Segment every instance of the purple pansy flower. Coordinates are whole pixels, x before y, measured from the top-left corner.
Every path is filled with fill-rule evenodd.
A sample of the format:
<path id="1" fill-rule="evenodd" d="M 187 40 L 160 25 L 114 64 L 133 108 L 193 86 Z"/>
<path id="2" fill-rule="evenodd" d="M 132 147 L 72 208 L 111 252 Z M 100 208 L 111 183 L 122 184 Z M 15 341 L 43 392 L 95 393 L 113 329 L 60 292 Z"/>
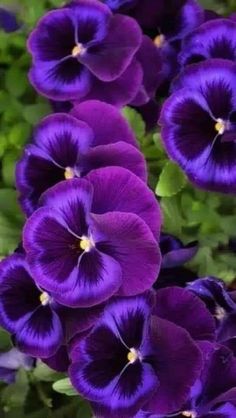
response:
<path id="1" fill-rule="evenodd" d="M 69 182 L 65 181 L 55 186 L 45 193 L 41 201 L 42 207 L 35 211 L 26 223 L 23 234 L 24 244 L 31 270 L 36 278 L 39 286 L 52 294 L 59 303 L 74 307 L 87 307 L 99 304 L 116 293 L 127 296 L 141 293 L 149 288 L 157 277 L 160 265 L 160 255 L 157 243 L 151 231 L 145 222 L 136 214 L 124 211 L 117 211 L 98 214 L 91 213 L 93 209 L 93 184 L 86 179 L 73 179 Z M 104 198 L 101 188 L 101 197 Z"/>
<path id="2" fill-rule="evenodd" d="M 236 87 L 236 65 L 230 61 L 217 59 L 212 59 L 205 62 L 189 66 L 173 84 L 173 93 L 163 106 L 160 118 L 162 140 L 170 157 L 177 162 L 186 173 L 192 182 L 198 186 L 206 189 L 226 193 L 236 193 L 236 168 L 235 164 L 236 150 L 235 135 Z"/>
<path id="3" fill-rule="evenodd" d="M 105 166 L 122 166 L 132 171 L 146 182 L 147 172 L 144 157 L 137 148 L 137 144 L 132 132 L 127 123 L 117 109 L 108 104 L 96 101 L 89 101 L 76 106 L 73 110 L 71 115 L 63 114 L 54 114 L 43 119 L 36 129 L 31 144 L 27 146 L 21 159 L 17 164 L 16 171 L 16 182 L 20 195 L 21 206 L 28 217 L 37 207 L 40 195 L 50 187 L 63 180 L 86 175 L 90 170 Z"/>
<path id="4" fill-rule="evenodd" d="M 194 383 L 201 369 L 201 357 L 200 352 L 186 331 L 170 322 L 152 315 L 153 301 L 148 294 L 136 297 L 115 299 L 108 304 L 103 314 L 88 336 L 84 339 L 78 341 L 71 354 L 72 358 L 72 364 L 69 370 L 70 377 L 75 388 L 84 396 L 91 401 L 96 414 L 105 418 L 116 417 L 129 418 L 136 414 L 141 407 L 148 401 L 156 413 L 168 413 L 178 408 L 186 400 L 190 386 Z"/>
<path id="5" fill-rule="evenodd" d="M 172 285 L 181 286 L 185 286 L 187 282 L 194 280 L 196 278 L 196 274 L 182 265 L 191 260 L 195 255 L 198 250 L 198 245 L 196 241 L 190 243 L 185 245 L 177 238 L 170 234 L 162 233 L 160 237 L 160 248 L 162 256 L 162 263 L 160 272 L 157 280 L 154 286 L 156 289 L 161 288 Z"/>
<path id="6" fill-rule="evenodd" d="M 41 289 L 35 282 L 32 276 L 24 255 L 20 254 L 14 254 L 1 262 L 0 267 L 0 324 L 13 335 L 17 346 L 21 351 L 34 357 L 45 358 L 49 357 L 55 354 L 62 344 L 78 332 L 82 332 L 90 328 L 101 310 L 98 307 L 95 311 L 91 310 L 75 309 L 71 310 L 57 304 L 53 299 L 50 294 Z"/>
<path id="7" fill-rule="evenodd" d="M 146 411 L 141 411 L 132 418 L 171 418 L 169 417 L 182 418 L 235 418 L 236 414 L 236 361 L 231 351 L 225 347 L 219 345 L 206 342 L 201 342 L 199 345 L 202 351 L 204 362 L 204 366 L 200 377 L 191 388 L 189 399 L 181 408 L 179 411 L 169 415 L 156 414 Z"/>
<path id="8" fill-rule="evenodd" d="M 195 30 L 183 40 L 182 49 L 179 59 L 181 64 L 183 65 L 200 62 L 210 58 L 221 58 L 236 61 L 236 23 L 228 19 L 215 19 L 217 20 L 212 20 L 205 23 Z"/>
<path id="9" fill-rule="evenodd" d="M 219 342 L 224 342 L 235 337 L 236 335 L 236 299 L 235 292 L 231 292 L 227 291 L 226 287 L 223 281 L 217 279 L 212 277 L 205 278 L 196 280 L 188 285 L 188 289 L 192 290 L 195 293 L 205 302 L 207 306 L 214 316 L 216 321 L 217 327 L 217 338 Z"/>
<path id="10" fill-rule="evenodd" d="M 141 31 L 135 20 L 127 16 L 113 15 L 108 7 L 97 0 L 79 0 L 71 7 L 63 8 L 49 12 L 39 21 L 38 25 L 29 38 L 28 46 L 33 58 L 33 64 L 30 74 L 30 80 L 34 87 L 42 94 L 53 100 L 78 100 L 92 94 L 93 98 L 101 98 L 103 86 L 105 100 L 107 88 L 112 96 L 118 94 L 118 102 L 129 102 L 135 96 L 140 83 L 139 68 L 132 61 L 142 41 Z M 133 76 L 127 80 L 132 70 Z M 126 96 L 130 96 L 128 101 Z"/>
<path id="11" fill-rule="evenodd" d="M 17 21 L 15 13 L 2 7 L 0 7 L 0 30 L 2 29 L 7 33 L 9 33 L 14 32 L 20 28 L 20 26 L 18 22 Z"/>
<path id="12" fill-rule="evenodd" d="M 16 376 L 17 372 L 20 368 L 24 368 L 26 370 L 30 370 L 33 366 L 33 362 L 34 362 L 33 358 L 26 355 L 15 348 L 12 348 L 12 349 L 6 352 L 1 352 L 0 355 L 0 381 L 2 381 L 8 384 L 14 383 L 15 381 Z"/>

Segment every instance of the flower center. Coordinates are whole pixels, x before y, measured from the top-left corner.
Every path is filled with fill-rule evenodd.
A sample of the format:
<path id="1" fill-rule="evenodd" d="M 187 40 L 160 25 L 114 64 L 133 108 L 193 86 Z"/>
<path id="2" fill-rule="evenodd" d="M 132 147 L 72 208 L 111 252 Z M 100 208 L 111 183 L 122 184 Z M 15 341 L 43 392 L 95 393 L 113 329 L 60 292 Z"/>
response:
<path id="1" fill-rule="evenodd" d="M 74 46 L 71 52 L 72 57 L 76 58 L 78 56 L 83 54 L 86 50 L 81 43 L 78 43 L 78 44 Z"/>
<path id="2" fill-rule="evenodd" d="M 224 318 L 226 314 L 226 313 L 223 307 L 219 306 L 217 306 L 215 312 L 215 317 L 219 320 L 225 319 Z"/>
<path id="3" fill-rule="evenodd" d="M 95 244 L 92 238 L 90 237 L 91 238 L 84 236 L 82 236 L 80 242 L 80 249 L 86 252 L 89 252 L 94 246 L 95 248 Z"/>
<path id="4" fill-rule="evenodd" d="M 129 363 L 133 364 L 136 360 L 141 359 L 141 356 L 139 352 L 134 348 L 130 348 L 130 350 L 128 354 L 127 353 L 127 358 L 129 362 Z"/>
<path id="5" fill-rule="evenodd" d="M 197 416 L 195 412 L 191 411 L 183 411 L 182 414 L 184 417 L 193 418 L 197 418 Z"/>
<path id="6" fill-rule="evenodd" d="M 50 297 L 48 293 L 46 292 L 42 292 L 39 297 L 39 299 L 41 303 L 41 305 L 46 306 L 50 301 Z"/>
<path id="7" fill-rule="evenodd" d="M 216 119 L 215 128 L 215 129 L 220 135 L 224 134 L 224 133 L 227 128 L 227 121 L 226 123 L 223 119 L 220 118 Z"/>
<path id="8" fill-rule="evenodd" d="M 75 176 L 74 170 L 70 167 L 66 167 L 64 172 L 64 176 L 66 180 L 73 179 Z"/>
<path id="9" fill-rule="evenodd" d="M 160 48 L 164 45 L 165 41 L 165 36 L 162 34 L 158 35 L 154 38 L 154 41 L 153 41 L 155 45 L 159 48 Z"/>

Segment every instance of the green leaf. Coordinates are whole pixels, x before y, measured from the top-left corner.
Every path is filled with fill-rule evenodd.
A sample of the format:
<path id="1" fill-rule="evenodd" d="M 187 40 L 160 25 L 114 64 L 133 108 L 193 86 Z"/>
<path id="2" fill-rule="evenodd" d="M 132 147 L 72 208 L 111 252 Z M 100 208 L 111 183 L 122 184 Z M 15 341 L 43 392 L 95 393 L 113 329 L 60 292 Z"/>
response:
<path id="1" fill-rule="evenodd" d="M 176 197 L 177 196 L 174 196 L 170 198 L 162 198 L 161 201 L 161 205 L 164 221 L 164 231 L 180 237 L 181 235 L 182 227 L 184 223 L 182 217 L 180 205 Z"/>
<path id="2" fill-rule="evenodd" d="M 5 351 L 9 350 L 12 346 L 10 335 L 8 332 L 1 328 L 0 329 L 0 347 L 1 351 Z"/>
<path id="3" fill-rule="evenodd" d="M 185 186 L 186 182 L 186 178 L 184 174 L 181 170 L 177 165 L 170 161 L 168 161 L 164 167 L 158 181 L 155 192 L 158 196 L 165 197 L 170 197 L 177 194 Z"/>
<path id="4" fill-rule="evenodd" d="M 56 372 L 50 368 L 44 363 L 42 361 L 38 360 L 36 366 L 33 371 L 33 376 L 39 381 L 51 382 L 60 381 L 59 379 L 63 377 L 64 375 L 61 373 Z"/>
<path id="5" fill-rule="evenodd" d="M 2 162 L 2 175 L 5 186 L 14 187 L 15 183 L 15 166 L 19 156 L 18 153 L 18 151 L 14 152 L 10 152 L 4 155 Z"/>
<path id="6" fill-rule="evenodd" d="M 27 123 L 25 122 L 21 122 L 16 124 L 12 127 L 12 128 L 9 133 L 9 143 L 21 149 L 24 144 L 28 141 L 30 134 L 31 130 L 31 126 Z"/>
<path id="7" fill-rule="evenodd" d="M 64 394 L 68 396 L 78 396 L 78 394 L 72 385 L 69 378 L 65 378 L 60 380 L 59 380 L 52 385 L 53 389 L 57 392 Z"/>
<path id="8" fill-rule="evenodd" d="M 34 125 L 38 123 L 42 118 L 51 112 L 51 109 L 48 103 L 46 101 L 45 103 L 41 103 L 29 105 L 25 106 L 23 110 L 23 115 L 25 119 L 29 124 Z"/>
<path id="9" fill-rule="evenodd" d="M 145 124 L 140 114 L 135 110 L 129 107 L 125 107 L 122 111 L 123 114 L 129 123 L 136 137 L 140 142 L 145 135 Z"/>
<path id="10" fill-rule="evenodd" d="M 28 83 L 27 77 L 25 72 L 17 67 L 16 66 L 12 66 L 7 72 L 6 70 L 5 78 L 5 82 L 6 88 L 11 95 L 17 97 L 21 97 L 27 89 Z"/>
<path id="11" fill-rule="evenodd" d="M 77 413 L 76 418 L 91 418 L 92 416 L 92 411 L 90 406 L 88 402 L 84 401 L 82 401 L 79 405 Z"/>
<path id="12" fill-rule="evenodd" d="M 23 224 L 24 218 L 19 205 L 17 198 L 17 194 L 15 190 L 13 189 L 6 188 L 2 188 L 1 190 L 0 188 L 0 213 L 4 216 L 15 225 L 18 225 L 19 227 L 23 226 Z"/>
<path id="13" fill-rule="evenodd" d="M 17 374 L 16 378 L 16 382 L 8 386 L 3 390 L 1 395 L 3 404 L 9 407 L 9 408 L 20 407 L 24 405 L 29 389 L 29 384 L 27 374 L 25 370 L 24 369 L 20 369 Z"/>

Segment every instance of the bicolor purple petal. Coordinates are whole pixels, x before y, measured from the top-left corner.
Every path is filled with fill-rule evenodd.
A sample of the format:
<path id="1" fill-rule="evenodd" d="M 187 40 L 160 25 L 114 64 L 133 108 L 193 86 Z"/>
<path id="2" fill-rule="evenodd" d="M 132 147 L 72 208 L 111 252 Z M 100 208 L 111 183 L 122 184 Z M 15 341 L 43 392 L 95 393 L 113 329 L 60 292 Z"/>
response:
<path id="1" fill-rule="evenodd" d="M 164 104 L 160 118 L 160 123 L 162 128 L 161 133 L 164 144 L 170 157 L 178 163 L 186 173 L 192 182 L 199 186 L 208 190 L 219 191 L 225 193 L 234 193 L 236 181 L 236 171 L 234 160 L 236 149 L 234 138 L 235 125 L 233 119 L 234 112 L 236 107 L 235 74 L 235 64 L 228 61 L 215 59 L 191 66 L 174 82 L 173 87 L 174 92 Z"/>
<path id="2" fill-rule="evenodd" d="M 134 213 L 144 220 L 151 230 L 155 238 L 159 239 L 161 224 L 161 213 L 159 205 L 153 194 L 140 179 L 129 171 L 123 168 L 110 167 L 101 169 L 94 170 L 85 177 L 93 186 L 93 196 L 92 213 L 101 214 L 114 211 Z M 139 199 L 141 195 L 143 199 Z"/>

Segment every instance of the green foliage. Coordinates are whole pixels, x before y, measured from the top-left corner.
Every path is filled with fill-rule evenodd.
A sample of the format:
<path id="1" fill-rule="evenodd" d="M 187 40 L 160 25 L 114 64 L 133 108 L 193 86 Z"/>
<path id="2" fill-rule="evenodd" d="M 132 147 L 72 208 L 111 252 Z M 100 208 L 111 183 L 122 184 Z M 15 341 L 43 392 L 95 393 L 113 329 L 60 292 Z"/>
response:
<path id="1" fill-rule="evenodd" d="M 170 197 L 176 194 L 181 191 L 186 183 L 186 178 L 184 174 L 178 166 L 174 163 L 170 161 L 168 161 L 163 168 L 157 184 L 156 187 L 156 194 L 161 197 Z"/>
<path id="2" fill-rule="evenodd" d="M 53 389 L 57 392 L 62 393 L 68 396 L 78 396 L 78 394 L 74 388 L 73 387 L 69 378 L 65 378 L 55 382 L 53 385 Z"/>

